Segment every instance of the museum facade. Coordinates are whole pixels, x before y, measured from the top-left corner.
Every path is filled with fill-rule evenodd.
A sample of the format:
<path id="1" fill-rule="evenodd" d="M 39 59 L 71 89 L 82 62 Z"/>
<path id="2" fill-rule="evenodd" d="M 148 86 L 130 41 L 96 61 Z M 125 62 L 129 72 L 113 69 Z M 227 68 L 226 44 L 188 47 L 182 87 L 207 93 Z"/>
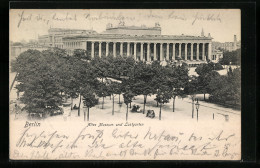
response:
<path id="1" fill-rule="evenodd" d="M 195 61 L 204 62 L 208 59 L 211 60 L 212 50 L 212 39 L 210 36 L 206 37 L 202 31 L 201 36 L 173 35 L 161 35 L 161 28 L 157 25 L 154 27 L 147 27 L 143 26 L 139 27 L 131 26 L 119 26 L 117 27 L 107 26 L 106 32 L 100 33 L 73 35 L 68 35 L 62 38 L 63 44 L 63 48 L 67 50 L 69 54 L 72 54 L 74 49 L 86 49 L 93 59 L 94 56 L 106 56 L 111 55 L 115 57 L 119 55 L 124 56 L 133 56 L 135 60 L 150 61 L 158 60 L 162 61 L 166 60 L 171 60 L 173 61 L 181 58 L 183 60 L 189 63 L 194 63 Z"/>
<path id="2" fill-rule="evenodd" d="M 139 27 L 135 26 L 125 26 L 124 23 L 115 27 L 111 24 L 107 24 L 106 31 L 99 33 L 92 31 L 88 31 L 72 29 L 61 29 L 53 28 L 49 30 L 49 35 L 41 36 L 39 38 L 39 43 L 44 45 L 48 44 L 51 47 L 56 47 L 64 49 L 72 56 L 74 49 L 83 49 L 87 51 L 87 54 L 93 58 L 96 56 L 100 57 L 110 55 L 115 57 L 119 55 L 127 57 L 128 56 L 132 56 L 135 60 L 150 61 L 158 60 L 161 61 L 169 61 L 182 60 L 190 64 L 195 64 L 205 62 L 207 59 L 212 60 L 212 38 L 210 35 L 204 36 L 203 29 L 200 36 L 178 35 L 161 35 L 161 26 L 156 22 L 154 27 L 147 27 L 143 25 Z"/>

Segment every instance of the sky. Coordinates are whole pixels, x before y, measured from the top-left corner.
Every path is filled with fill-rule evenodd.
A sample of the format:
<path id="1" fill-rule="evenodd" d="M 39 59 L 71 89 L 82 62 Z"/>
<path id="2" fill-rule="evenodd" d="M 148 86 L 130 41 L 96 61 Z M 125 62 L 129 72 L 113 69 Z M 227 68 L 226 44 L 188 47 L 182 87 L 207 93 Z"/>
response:
<path id="1" fill-rule="evenodd" d="M 39 35 L 43 35 L 48 34 L 48 29 L 51 28 L 89 29 L 97 31 L 99 33 L 105 31 L 107 23 L 112 23 L 114 27 L 124 20 L 125 26 L 139 26 L 144 25 L 148 27 L 153 27 L 157 21 L 161 25 L 162 35 L 182 35 L 180 34 L 199 36 L 203 28 L 204 34 L 207 37 L 209 32 L 214 41 L 223 42 L 232 42 L 234 39 L 234 35 L 237 35 L 237 40 L 241 40 L 241 15 L 239 9 L 10 9 L 9 14 L 10 33 L 9 36 L 10 40 L 14 42 L 18 42 L 23 40 L 28 41 L 31 39 L 37 39 Z"/>

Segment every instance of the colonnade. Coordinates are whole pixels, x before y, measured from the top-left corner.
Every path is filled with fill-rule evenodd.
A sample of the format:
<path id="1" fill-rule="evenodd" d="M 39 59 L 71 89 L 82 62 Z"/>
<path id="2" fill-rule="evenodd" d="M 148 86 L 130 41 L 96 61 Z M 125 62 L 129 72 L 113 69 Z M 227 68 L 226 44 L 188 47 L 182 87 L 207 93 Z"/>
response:
<path id="1" fill-rule="evenodd" d="M 201 60 L 205 61 L 207 59 L 211 59 L 211 49 L 212 45 L 211 42 L 190 42 L 170 43 L 158 42 L 160 43 L 144 42 L 113 42 L 91 41 L 82 41 L 78 42 L 64 42 L 64 49 L 82 49 L 91 50 L 92 59 L 97 51 L 100 58 L 102 54 L 102 48 L 106 48 L 103 51 L 107 57 L 111 53 L 115 58 L 118 54 L 120 55 L 133 56 L 137 60 L 149 61 L 158 60 L 162 61 L 165 60 L 176 60 L 177 57 L 181 58 L 184 60 Z M 98 51 L 96 46 L 94 45 L 98 44 Z M 126 52 L 124 52 L 124 47 L 122 46 L 126 46 L 125 47 Z M 106 46 L 102 47 L 102 44 L 104 45 Z M 110 48 L 113 50 L 109 51 Z M 112 44 L 112 47 L 109 46 Z M 118 50 L 117 48 L 119 48 L 119 53 Z M 118 46 L 119 43 L 119 47 Z"/>

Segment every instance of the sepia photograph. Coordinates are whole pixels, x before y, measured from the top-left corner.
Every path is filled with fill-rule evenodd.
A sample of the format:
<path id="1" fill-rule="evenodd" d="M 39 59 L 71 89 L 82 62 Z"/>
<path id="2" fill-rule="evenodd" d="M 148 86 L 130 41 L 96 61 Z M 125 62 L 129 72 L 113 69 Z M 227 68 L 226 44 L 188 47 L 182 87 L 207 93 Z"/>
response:
<path id="1" fill-rule="evenodd" d="M 241 160 L 241 49 L 241 9 L 9 9 L 9 156 L 10 160 Z"/>

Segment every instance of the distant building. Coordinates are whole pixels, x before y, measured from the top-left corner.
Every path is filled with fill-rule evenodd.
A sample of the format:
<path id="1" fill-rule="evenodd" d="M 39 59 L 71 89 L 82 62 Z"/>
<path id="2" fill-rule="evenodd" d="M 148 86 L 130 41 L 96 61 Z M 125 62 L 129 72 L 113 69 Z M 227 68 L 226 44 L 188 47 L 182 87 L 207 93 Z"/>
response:
<path id="1" fill-rule="evenodd" d="M 219 62 L 220 59 L 223 58 L 223 51 L 215 49 L 213 49 L 212 54 L 212 62 L 216 63 Z"/>
<path id="2" fill-rule="evenodd" d="M 155 27 L 147 27 L 143 25 L 139 27 L 137 26 L 125 26 L 124 22 L 120 22 L 119 25 L 114 27 L 112 24 L 107 24 L 106 30 L 101 33 L 90 34 L 68 35 L 62 38 L 63 44 L 63 48 L 66 49 L 69 54 L 72 54 L 74 49 L 84 49 L 88 51 L 87 53 L 93 58 L 95 56 L 101 57 L 110 55 L 115 57 L 119 55 L 124 56 L 132 56 L 135 60 L 150 61 L 158 60 L 161 61 L 175 61 L 180 59 L 184 61 L 189 64 L 196 64 L 205 63 L 207 59 L 211 60 L 211 53 L 212 37 L 208 36 L 204 36 L 204 31 L 202 30 L 201 36 L 179 35 L 161 35 L 161 28 L 159 23 L 155 23 Z"/>
<path id="3" fill-rule="evenodd" d="M 159 23 L 155 23 L 154 27 L 146 27 L 145 25 L 139 26 L 125 26 L 125 22 L 121 21 L 118 26 L 114 27 L 111 23 L 107 24 L 105 32 L 99 33 L 92 30 L 72 29 L 50 28 L 47 35 L 38 36 L 38 49 L 41 45 L 42 48 L 57 47 L 65 50 L 71 55 L 75 49 L 83 49 L 87 50 L 87 54 L 92 58 L 95 56 L 101 57 L 110 55 L 115 57 L 119 55 L 124 56 L 131 56 L 136 60 L 148 61 L 148 62 L 156 60 L 163 61 L 176 61 L 181 60 L 189 64 L 194 65 L 207 62 L 205 60 L 212 60 L 212 38 L 209 33 L 206 37 L 203 28 L 200 36 L 183 35 L 161 35 L 161 28 Z M 17 55 L 20 53 L 33 46 L 19 45 L 12 45 L 12 55 Z"/>
<path id="4" fill-rule="evenodd" d="M 18 56 L 23 52 L 27 51 L 29 49 L 33 49 L 41 51 L 48 49 L 48 47 L 47 46 L 41 45 L 37 43 L 21 43 L 17 42 L 15 43 L 11 43 L 10 46 L 10 57 L 11 59 L 15 59 Z"/>
<path id="5" fill-rule="evenodd" d="M 233 51 L 238 49 L 241 48 L 241 41 L 237 41 L 237 38 L 235 34 L 234 36 L 234 41 L 232 42 L 226 42 L 222 43 L 218 42 L 212 42 L 212 45 L 213 49 L 222 49 L 226 51 Z"/>
<path id="6" fill-rule="evenodd" d="M 50 28 L 48 31 L 48 35 L 46 35 L 38 36 L 38 41 L 36 40 L 30 40 L 29 43 L 24 42 L 26 41 L 20 42 L 15 42 L 17 43 L 10 42 L 10 49 L 11 47 L 10 54 L 10 58 L 13 59 L 15 58 L 23 52 L 28 50 L 29 49 L 33 49 L 41 51 L 44 50 L 49 49 L 47 48 L 52 47 L 63 48 L 63 40 L 62 42 L 63 37 L 68 36 L 66 35 L 71 35 L 90 34 L 95 34 L 96 32 L 92 30 L 72 29 L 51 28 Z"/>
<path id="7" fill-rule="evenodd" d="M 68 35 L 73 35 L 90 34 L 96 34 L 96 32 L 92 30 L 73 29 L 69 29 L 55 28 L 50 28 L 48 31 L 48 35 L 43 35 L 38 37 L 38 41 L 40 45 L 42 45 L 50 47 L 54 47 L 63 48 L 63 40 L 62 42 L 63 37 L 67 36 Z"/>

